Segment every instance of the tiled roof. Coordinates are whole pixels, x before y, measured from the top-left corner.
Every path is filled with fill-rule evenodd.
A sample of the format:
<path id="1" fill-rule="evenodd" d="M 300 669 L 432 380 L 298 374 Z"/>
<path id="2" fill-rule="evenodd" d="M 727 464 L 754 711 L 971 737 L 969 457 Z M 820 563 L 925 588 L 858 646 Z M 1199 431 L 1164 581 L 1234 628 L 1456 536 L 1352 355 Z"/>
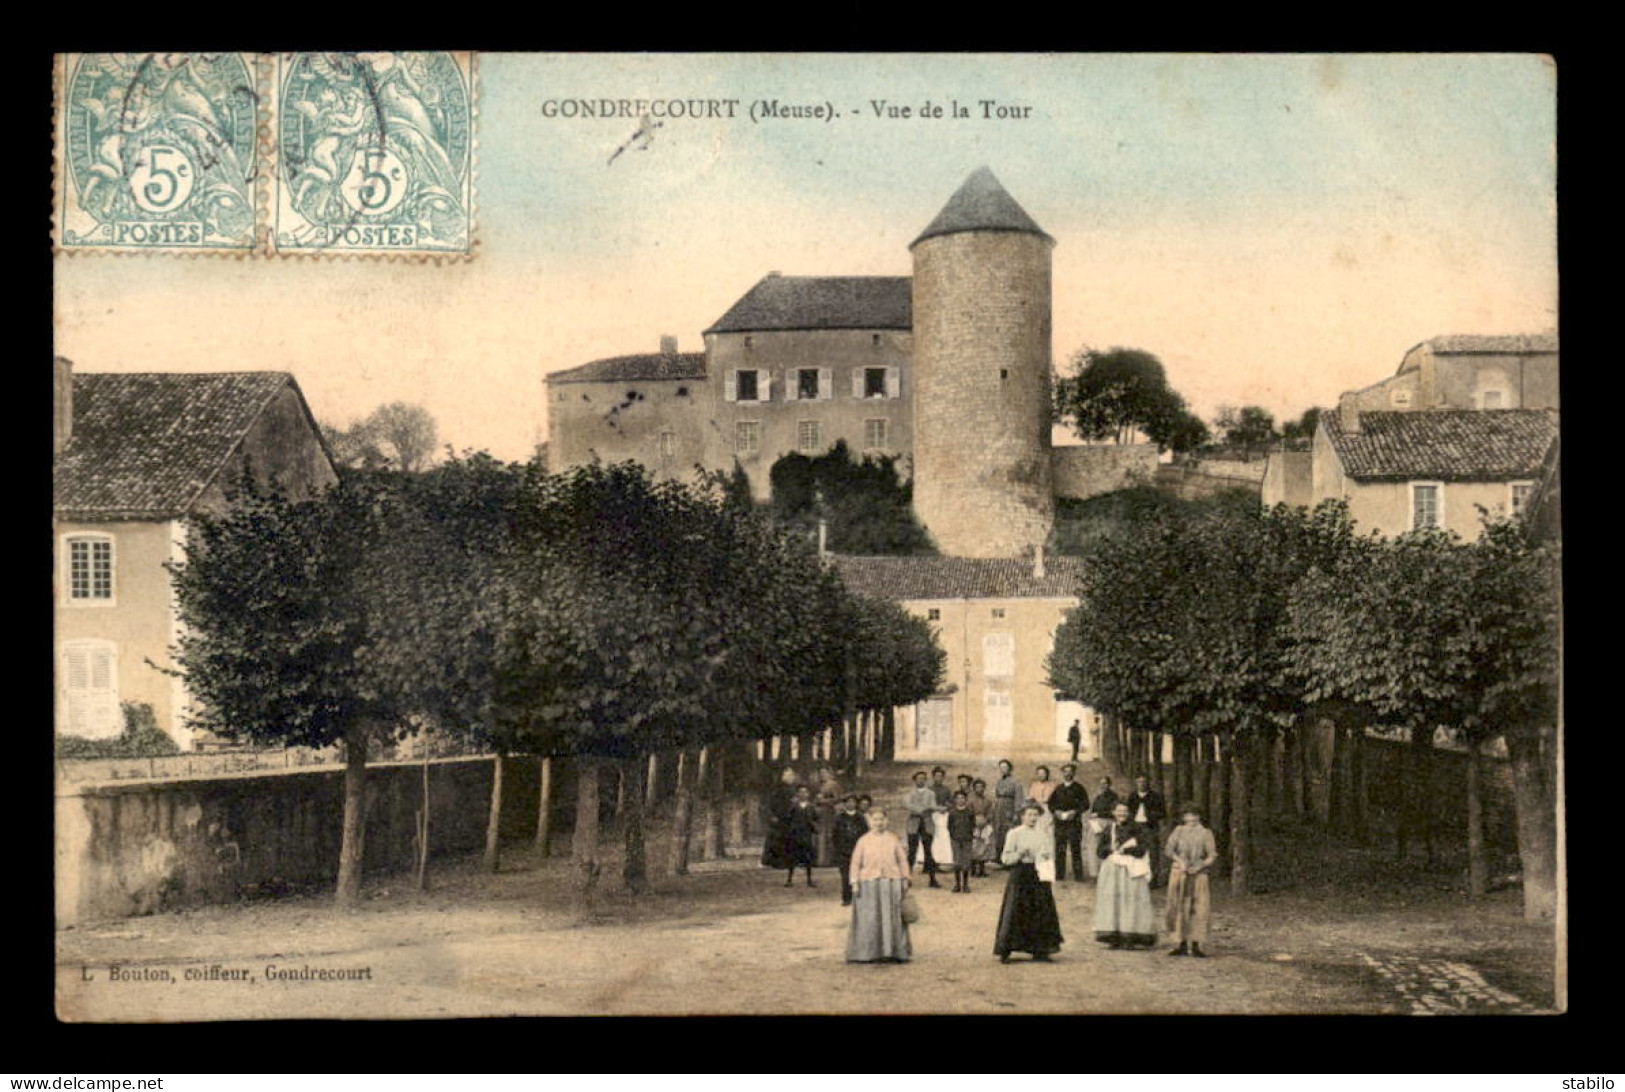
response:
<path id="1" fill-rule="evenodd" d="M 1045 576 L 1035 579 L 1031 559 L 881 556 L 835 556 L 834 562 L 847 587 L 855 594 L 898 601 L 959 599 L 1075 598 L 1082 569 L 1081 559 L 1070 557 L 1045 557 Z"/>
<path id="2" fill-rule="evenodd" d="M 1053 241 L 1003 187 L 989 168 L 984 166 L 974 171 L 954 194 L 936 217 L 912 243 L 911 248 L 930 237 L 968 231 L 1006 231 L 1033 234 Z"/>
<path id="3" fill-rule="evenodd" d="M 705 353 L 653 353 L 626 355 L 597 360 L 572 368 L 551 373 L 545 377 L 548 383 L 645 381 L 652 380 L 702 379 L 707 376 Z"/>
<path id="4" fill-rule="evenodd" d="M 237 372 L 201 374 L 97 373 L 73 375 L 73 432 L 70 440 L 56 458 L 54 470 L 54 509 L 60 518 L 82 520 L 166 519 L 185 512 L 216 476 L 265 407 L 295 380 L 285 372 Z"/>
<path id="5" fill-rule="evenodd" d="M 1482 335 L 1466 334 L 1437 336 L 1423 343 L 1437 353 L 1494 353 L 1517 354 L 1558 352 L 1559 340 L 1555 330 L 1542 333 L 1511 335 Z"/>
<path id="6" fill-rule="evenodd" d="M 1424 411 L 1372 411 L 1360 413 L 1360 432 L 1344 432 L 1338 412 L 1323 413 L 1319 419 L 1347 475 L 1366 480 L 1507 480 L 1536 477 L 1558 432 L 1558 416 L 1553 410 L 1432 410 Z"/>
<path id="7" fill-rule="evenodd" d="M 840 277 L 790 277 L 771 273 L 756 284 L 704 333 L 834 329 L 912 329 L 911 277 L 852 276 Z"/>

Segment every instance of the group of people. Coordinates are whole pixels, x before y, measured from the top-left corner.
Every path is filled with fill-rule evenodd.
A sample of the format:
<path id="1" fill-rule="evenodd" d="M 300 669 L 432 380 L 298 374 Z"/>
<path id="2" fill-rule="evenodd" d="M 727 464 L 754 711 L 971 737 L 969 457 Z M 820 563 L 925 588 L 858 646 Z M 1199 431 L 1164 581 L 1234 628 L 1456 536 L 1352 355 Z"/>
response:
<path id="1" fill-rule="evenodd" d="M 1093 930 L 1098 941 L 1115 949 L 1150 949 L 1159 935 L 1150 892 L 1166 872 L 1168 892 L 1164 926 L 1175 943 L 1169 955 L 1202 957 L 1210 922 L 1210 871 L 1218 856 L 1215 840 L 1194 805 L 1179 808 L 1177 825 L 1163 836 L 1167 807 L 1145 777 L 1136 777 L 1134 792 L 1119 798 L 1107 776 L 1092 799 L 1077 778 L 1075 764 L 1064 765 L 1060 782 L 1042 765 L 1026 787 L 1016 780 L 1011 762 L 1001 760 L 992 793 L 984 781 L 963 773 L 951 789 L 944 767 L 917 771 L 901 803 L 906 813 L 904 839 L 891 832 L 888 813 L 865 794 L 841 794 L 831 771 L 820 770 L 818 796 L 787 767 L 772 795 L 764 864 L 787 870 L 785 886 L 793 886 L 798 868 L 812 887 L 814 866 L 831 863 L 840 873 L 842 905 L 853 907 L 846 959 L 853 962 L 902 962 L 912 957 L 908 931 L 910 892 L 915 864 L 920 858 L 930 887 L 936 888 L 943 849 L 954 874 L 954 893 L 969 892 L 972 877 L 986 877 L 990 861 L 1008 871 L 993 951 L 1005 963 L 1017 952 L 1048 962 L 1064 942 L 1051 884 L 1067 881 L 1070 860 L 1072 881 L 1095 880 Z M 820 808 L 830 819 L 820 824 Z"/>

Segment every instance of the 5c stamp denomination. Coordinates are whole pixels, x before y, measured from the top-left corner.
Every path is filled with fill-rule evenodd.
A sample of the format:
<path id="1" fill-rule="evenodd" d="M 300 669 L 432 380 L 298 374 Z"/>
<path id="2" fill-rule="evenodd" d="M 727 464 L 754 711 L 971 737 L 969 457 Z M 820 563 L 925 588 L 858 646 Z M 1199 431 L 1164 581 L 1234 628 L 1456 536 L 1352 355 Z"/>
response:
<path id="1" fill-rule="evenodd" d="M 472 54 L 452 52 L 287 53 L 279 58 L 277 77 L 275 248 L 280 253 L 332 253 L 457 256 L 470 254 L 473 237 L 474 161 L 474 75 Z"/>
<path id="2" fill-rule="evenodd" d="M 56 242 L 62 249 L 142 252 L 163 251 L 249 253 L 255 249 L 258 196 L 266 181 L 257 148 L 257 124 L 262 98 L 253 54 L 232 52 L 194 53 L 96 53 L 64 55 L 59 72 Z"/>

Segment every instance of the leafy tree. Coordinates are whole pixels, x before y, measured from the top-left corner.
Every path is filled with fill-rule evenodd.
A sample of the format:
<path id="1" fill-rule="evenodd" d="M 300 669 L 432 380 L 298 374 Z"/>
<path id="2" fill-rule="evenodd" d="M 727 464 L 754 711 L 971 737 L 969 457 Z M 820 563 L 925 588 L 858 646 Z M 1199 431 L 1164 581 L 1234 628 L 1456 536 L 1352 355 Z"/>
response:
<path id="1" fill-rule="evenodd" d="M 389 587 L 410 577 L 401 550 L 378 551 L 394 541 L 401 514 L 399 499 L 366 478 L 347 479 L 312 500 L 293 502 L 278 490 L 258 487 L 245 472 L 224 514 L 198 514 L 190 520 L 184 560 L 170 568 L 182 630 L 175 659 L 198 703 L 191 717 L 192 726 L 230 739 L 316 747 L 343 744 L 345 756 L 345 797 L 338 886 L 338 902 L 351 905 L 359 898 L 364 834 L 365 763 L 372 744 L 411 731 L 414 703 L 409 682 L 431 666 L 421 660 L 421 645 L 400 646 L 387 626 Z"/>
<path id="2" fill-rule="evenodd" d="M 1328 503 L 1309 513 L 1281 506 L 1271 511 L 1219 505 L 1185 514 L 1167 511 L 1126 527 L 1123 534 L 1096 539 L 1086 555 L 1079 605 L 1059 628 L 1049 663 L 1050 684 L 1131 725 L 1188 736 L 1210 735 L 1220 739 L 1231 764 L 1233 806 L 1228 843 L 1232 884 L 1239 894 L 1249 889 L 1251 765 L 1239 757 L 1267 743 L 1279 727 L 1289 723 L 1300 702 L 1300 690 L 1287 671 L 1289 646 L 1284 626 L 1288 590 L 1311 568 L 1328 564 L 1348 544 L 1352 533 L 1342 507 Z"/>
<path id="3" fill-rule="evenodd" d="M 436 445 L 436 425 L 432 416 L 423 406 L 394 401 L 378 407 L 364 418 L 346 428 L 323 422 L 319 427 L 335 460 L 340 466 L 372 470 L 390 468 L 410 472 L 419 470 L 427 465 Z"/>
<path id="4" fill-rule="evenodd" d="M 1281 438 L 1291 447 L 1297 449 L 1306 449 L 1310 445 L 1317 430 L 1320 411 L 1319 407 L 1310 407 L 1296 420 L 1283 423 L 1280 430 Z"/>
<path id="5" fill-rule="evenodd" d="M 1187 408 L 1183 398 L 1169 386 L 1164 367 L 1157 357 L 1142 350 L 1118 347 L 1106 350 L 1083 349 L 1073 355 L 1070 362 L 1071 376 L 1056 381 L 1054 400 L 1056 417 L 1070 424 L 1083 440 L 1130 442 L 1136 430 L 1163 449 L 1186 450 L 1205 440 L 1205 427 Z"/>
<path id="6" fill-rule="evenodd" d="M 793 453 L 779 458 L 770 470 L 772 518 L 782 526 L 810 540 L 815 539 L 819 518 L 825 519 L 828 548 L 835 552 L 857 555 L 917 555 L 934 553 L 929 537 L 912 510 L 912 483 L 901 480 L 895 458 L 888 456 L 869 456 L 855 460 L 843 439 L 822 455 L 814 457 Z"/>
<path id="7" fill-rule="evenodd" d="M 1266 446 L 1279 438 L 1275 428 L 1274 416 L 1260 406 L 1246 406 L 1238 409 L 1234 407 L 1222 407 L 1214 422 L 1229 446 L 1242 449 L 1249 458 L 1254 449 Z"/>

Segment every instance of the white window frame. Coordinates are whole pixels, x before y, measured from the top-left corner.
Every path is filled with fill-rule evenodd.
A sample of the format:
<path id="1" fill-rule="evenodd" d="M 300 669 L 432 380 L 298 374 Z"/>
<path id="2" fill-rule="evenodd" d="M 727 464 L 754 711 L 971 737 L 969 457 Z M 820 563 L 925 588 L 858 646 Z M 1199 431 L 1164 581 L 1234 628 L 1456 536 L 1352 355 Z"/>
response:
<path id="1" fill-rule="evenodd" d="M 940 621 L 941 617 L 941 613 L 940 608 L 933 607 L 927 609 L 927 621 Z"/>
<path id="2" fill-rule="evenodd" d="M 796 429 L 796 450 L 802 455 L 816 455 L 824 450 L 822 432 L 821 421 L 814 419 L 797 420 Z M 806 441 L 806 433 L 809 429 L 812 434 L 813 441 L 810 445 Z"/>
<path id="3" fill-rule="evenodd" d="M 119 681 L 119 647 L 116 642 L 99 639 L 75 639 L 63 643 L 59 649 L 60 695 L 61 706 L 58 727 L 63 733 L 81 738 L 102 739 L 117 738 L 124 729 Z M 110 698 L 104 712 L 109 722 L 108 730 L 88 734 L 74 731 L 74 690 L 70 685 L 70 658 L 76 652 L 88 657 L 86 666 L 87 678 L 93 671 L 93 658 L 99 654 L 104 654 L 109 685 L 92 692 L 105 692 Z M 88 685 L 85 691 L 93 691 Z"/>
<path id="4" fill-rule="evenodd" d="M 1478 392 L 1479 409 L 1506 409 L 1506 392 L 1499 388 L 1489 388 Z M 1494 406 L 1487 405 L 1490 395 L 1495 395 L 1501 404 Z"/>
<path id="5" fill-rule="evenodd" d="M 890 442 L 890 418 L 867 418 L 864 422 L 864 451 L 884 451 L 889 450 Z M 878 431 L 879 435 L 878 440 L 872 439 L 871 431 Z"/>
<path id="6" fill-rule="evenodd" d="M 114 534 L 103 532 L 81 532 L 64 533 L 61 538 L 61 595 L 64 606 L 79 608 L 98 608 L 113 607 L 117 605 L 118 587 L 117 571 L 118 551 Z M 77 542 L 106 542 L 108 549 L 108 570 L 109 596 L 105 598 L 87 597 L 80 598 L 73 595 L 72 576 L 72 562 L 73 544 Z"/>
<path id="7" fill-rule="evenodd" d="M 1411 531 L 1423 529 L 1417 522 L 1417 507 L 1416 496 L 1418 488 L 1433 488 L 1435 492 L 1435 521 L 1431 526 L 1442 529 L 1446 528 L 1445 485 L 1442 481 L 1413 481 L 1408 483 L 1409 513 L 1409 523 Z"/>
<path id="8" fill-rule="evenodd" d="M 674 430 L 666 429 L 659 432 L 659 452 L 662 458 L 675 458 L 677 434 Z"/>
<path id="9" fill-rule="evenodd" d="M 1007 742 L 1014 737 L 1014 715 L 1012 693 L 1005 688 L 991 687 L 984 694 L 983 742 Z M 999 731 L 992 731 L 996 723 Z M 997 714 L 993 712 L 996 708 L 1001 711 Z"/>
<path id="10" fill-rule="evenodd" d="M 756 457 L 760 455 L 761 449 L 761 422 L 757 420 L 741 420 L 736 423 L 734 448 L 736 456 L 745 457 Z M 752 442 L 748 448 L 741 446 L 747 426 L 751 432 Z"/>
<path id="11" fill-rule="evenodd" d="M 1521 516 L 1527 509 L 1528 500 L 1533 497 L 1536 485 L 1534 480 L 1520 480 L 1508 482 L 1507 511 L 1510 516 Z M 1521 509 L 1516 502 L 1516 494 L 1519 489 L 1527 489 L 1528 493 Z"/>

